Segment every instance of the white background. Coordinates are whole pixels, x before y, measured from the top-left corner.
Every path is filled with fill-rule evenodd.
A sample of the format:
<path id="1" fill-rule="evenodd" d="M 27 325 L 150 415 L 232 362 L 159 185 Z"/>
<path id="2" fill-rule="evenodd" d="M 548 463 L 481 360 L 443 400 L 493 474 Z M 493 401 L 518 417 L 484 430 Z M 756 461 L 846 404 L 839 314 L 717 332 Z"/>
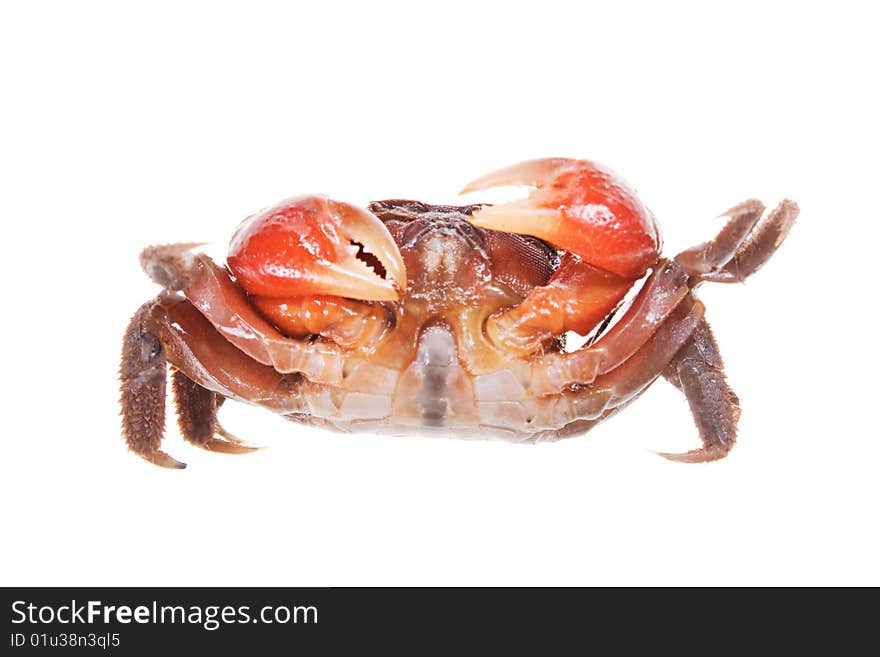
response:
<path id="1" fill-rule="evenodd" d="M 878 104 L 876 23 L 861 3 L 667 3 L 544 3 L 241 3 L 237 9 L 216 3 L 4 3 L 0 16 L 0 204 L 4 293 L 0 583 L 10 585 L 880 584 L 877 507 L 880 452 L 877 411 Z M 271 447 L 253 456 L 207 454 L 184 444 L 170 421 L 166 449 L 190 465 L 183 472 L 155 469 L 127 452 L 120 438 L 116 378 L 121 334 L 132 311 L 158 291 L 137 266 L 142 246 L 171 241 L 225 241 L 242 217 L 291 194 L 321 192 L 358 204 L 392 196 L 453 203 L 462 184 L 487 171 L 525 159 L 548 156 L 586 157 L 607 163 L 630 181 L 662 222 L 668 254 L 716 233 L 719 213 L 744 198 L 797 199 L 803 212 L 789 239 L 767 267 L 744 286 L 707 285 L 700 290 L 743 407 L 739 445 L 726 461 L 701 467 L 667 463 L 650 450 L 685 449 L 699 444 L 685 401 L 662 381 L 627 411 L 580 439 L 529 447 L 493 442 L 343 435 L 307 430 L 254 408 L 223 408 L 230 430 Z"/>

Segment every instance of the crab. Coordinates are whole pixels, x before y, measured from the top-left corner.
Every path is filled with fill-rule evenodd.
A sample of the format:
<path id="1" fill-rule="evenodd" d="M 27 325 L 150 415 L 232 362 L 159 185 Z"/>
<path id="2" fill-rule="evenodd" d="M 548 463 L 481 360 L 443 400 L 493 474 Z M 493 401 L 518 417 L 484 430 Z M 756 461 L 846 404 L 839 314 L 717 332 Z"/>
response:
<path id="1" fill-rule="evenodd" d="M 121 366 L 122 434 L 130 450 L 153 464 L 173 468 L 186 466 L 162 450 L 168 369 L 181 433 L 188 442 L 214 452 L 245 453 L 258 448 L 229 434 L 217 420 L 218 409 L 227 398 L 263 407 L 296 422 L 345 431 L 501 436 L 524 442 L 580 435 L 627 406 L 661 376 L 681 390 L 689 403 L 702 445 L 688 452 L 660 454 L 675 462 L 707 462 L 725 457 L 734 444 L 740 411 L 738 399 L 727 383 L 720 354 L 695 289 L 704 282 L 741 282 L 760 268 L 783 242 L 798 214 L 797 204 L 785 199 L 769 214 L 758 200 L 748 200 L 725 212 L 727 221 L 715 238 L 669 258 L 661 256 L 661 235 L 654 216 L 620 177 L 594 161 L 553 158 L 524 162 L 481 177 L 465 187 L 464 193 L 511 185 L 530 186 L 528 198 L 496 205 L 439 206 L 408 200 L 374 201 L 367 210 L 322 196 L 292 197 L 247 218 L 233 234 L 225 265 L 213 261 L 196 243 L 151 246 L 141 253 L 142 268 L 163 290 L 137 310 L 124 335 Z M 578 346 L 565 340 L 573 335 L 587 338 Z"/>

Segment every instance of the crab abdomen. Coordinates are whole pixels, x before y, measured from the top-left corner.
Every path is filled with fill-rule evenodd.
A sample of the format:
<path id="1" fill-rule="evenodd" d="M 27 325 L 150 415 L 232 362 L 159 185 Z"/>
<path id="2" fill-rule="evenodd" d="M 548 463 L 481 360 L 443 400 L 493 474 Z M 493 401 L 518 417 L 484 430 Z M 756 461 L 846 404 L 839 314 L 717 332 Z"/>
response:
<path id="1" fill-rule="evenodd" d="M 469 374 L 460 363 L 454 338 L 444 326 L 429 327 L 421 334 L 415 360 L 401 372 L 379 371 L 369 364 L 356 364 L 341 387 L 304 382 L 298 391 L 302 399 L 303 414 L 292 419 L 306 418 L 342 430 L 363 430 L 397 433 L 451 431 L 460 437 L 498 435 L 517 440 L 563 435 L 572 424 L 600 420 L 635 398 L 660 375 L 702 319 L 704 308 L 693 296 L 687 296 L 650 340 L 622 365 L 600 375 L 591 383 L 548 394 L 534 394 L 531 365 L 514 359 L 507 367 L 476 376 Z"/>

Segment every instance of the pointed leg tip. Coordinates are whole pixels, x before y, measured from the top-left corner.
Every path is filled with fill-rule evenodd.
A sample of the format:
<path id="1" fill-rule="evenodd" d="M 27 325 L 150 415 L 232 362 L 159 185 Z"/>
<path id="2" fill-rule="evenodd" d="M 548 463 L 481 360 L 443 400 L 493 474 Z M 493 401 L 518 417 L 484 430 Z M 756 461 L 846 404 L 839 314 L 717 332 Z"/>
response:
<path id="1" fill-rule="evenodd" d="M 722 459 L 727 456 L 732 446 L 716 446 L 697 449 L 682 453 L 672 453 L 656 451 L 654 453 L 670 461 L 680 463 L 706 463 L 716 461 Z"/>
<path id="2" fill-rule="evenodd" d="M 786 198 L 780 202 L 779 206 L 784 208 L 790 212 L 798 213 L 800 209 L 798 203 L 790 199 Z"/>
<path id="3" fill-rule="evenodd" d="M 215 437 L 200 446 L 209 451 L 217 453 L 232 454 L 247 454 L 263 449 L 259 446 L 250 445 L 239 442 L 233 442 L 220 438 Z"/>
<path id="4" fill-rule="evenodd" d="M 243 444 L 250 444 L 249 442 L 228 431 L 221 425 L 217 422 L 215 430 L 215 433 L 227 441 L 232 443 Z"/>
<path id="5" fill-rule="evenodd" d="M 185 469 L 188 465 L 175 459 L 168 454 L 162 451 L 156 451 L 145 454 L 139 454 L 142 458 L 148 462 L 158 466 L 170 469 Z"/>
<path id="6" fill-rule="evenodd" d="M 236 445 L 240 445 L 248 451 L 254 451 L 263 449 L 267 446 L 253 443 L 240 438 L 234 434 L 230 433 L 224 428 L 218 424 L 216 431 L 216 434 L 229 443 Z"/>
<path id="7" fill-rule="evenodd" d="M 799 214 L 800 210 L 799 206 L 796 202 L 789 199 L 783 199 L 777 207 L 776 212 L 781 215 L 780 222 L 782 226 L 782 230 L 787 233 L 793 225 Z"/>

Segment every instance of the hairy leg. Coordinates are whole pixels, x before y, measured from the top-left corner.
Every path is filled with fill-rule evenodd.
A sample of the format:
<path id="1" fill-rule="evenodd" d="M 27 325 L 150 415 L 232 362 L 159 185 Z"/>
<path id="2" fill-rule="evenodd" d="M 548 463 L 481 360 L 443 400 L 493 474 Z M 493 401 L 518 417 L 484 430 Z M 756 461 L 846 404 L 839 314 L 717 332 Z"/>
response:
<path id="1" fill-rule="evenodd" d="M 732 218 L 715 239 L 684 251 L 674 260 L 696 277 L 696 282 L 705 281 L 731 283 L 742 282 L 764 265 L 783 242 L 794 223 L 799 211 L 797 204 L 789 200 L 783 200 L 774 210 L 759 220 L 763 211 L 763 205 L 757 201 L 747 201 L 725 213 Z"/>
<path id="2" fill-rule="evenodd" d="M 739 204 L 721 215 L 730 219 L 715 238 L 697 246 L 687 249 L 676 256 L 675 260 L 691 274 L 707 274 L 730 261 L 758 222 L 764 212 L 765 206 L 760 200 L 751 199 Z"/>
<path id="3" fill-rule="evenodd" d="M 178 423 L 182 436 L 190 443 L 210 451 L 238 454 L 251 452 L 259 448 L 241 443 L 221 427 L 217 419 L 217 411 L 222 403 L 223 397 L 195 383 L 179 370 L 174 370 L 172 374 L 172 385 L 178 418 Z"/>
<path id="4" fill-rule="evenodd" d="M 679 454 L 661 453 L 664 457 L 674 461 L 692 463 L 712 461 L 725 457 L 735 443 L 737 425 L 740 415 L 739 399 L 727 384 L 723 368 L 723 363 L 716 343 L 707 322 L 702 319 L 689 339 L 664 371 L 664 377 L 681 390 L 686 396 L 703 444 L 702 448 Z"/>
<path id="5" fill-rule="evenodd" d="M 135 313 L 124 335 L 120 372 L 123 437 L 131 450 L 149 462 L 168 468 L 185 468 L 183 464 L 160 449 L 164 435 L 166 395 L 166 371 L 170 363 L 175 369 L 172 380 L 181 432 L 186 440 L 208 450 L 229 453 L 252 452 L 256 447 L 243 444 L 217 424 L 216 413 L 225 396 L 272 407 L 282 411 L 297 411 L 299 402 L 295 391 L 300 377 L 293 375 L 283 375 L 253 360 L 222 337 L 212 325 L 188 301 L 163 294 L 155 300 L 146 303 Z"/>
<path id="6" fill-rule="evenodd" d="M 178 462 L 159 448 L 164 435 L 166 388 L 166 356 L 161 340 L 149 327 L 149 314 L 156 302 L 152 301 L 143 305 L 134 315 L 127 328 L 124 336 L 120 371 L 123 436 L 131 451 L 154 464 L 171 468 L 184 468 L 185 464 Z"/>

